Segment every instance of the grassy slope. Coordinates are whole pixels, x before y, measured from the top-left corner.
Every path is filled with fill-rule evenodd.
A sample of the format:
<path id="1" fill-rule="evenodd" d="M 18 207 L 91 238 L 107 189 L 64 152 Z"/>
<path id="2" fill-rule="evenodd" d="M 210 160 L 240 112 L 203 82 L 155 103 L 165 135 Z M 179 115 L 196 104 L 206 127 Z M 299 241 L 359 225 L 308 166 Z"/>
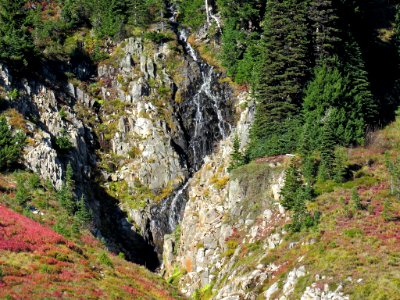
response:
<path id="1" fill-rule="evenodd" d="M 30 188 L 30 200 L 27 204 L 38 208 L 43 214 L 33 214 L 16 204 L 14 174 L 4 175 L 0 175 L 0 299 L 57 299 L 61 298 L 90 299 L 171 299 L 180 298 L 176 291 L 166 284 L 163 280 L 149 272 L 144 268 L 128 262 L 120 257 L 109 254 L 101 243 L 92 237 L 88 230 L 82 229 L 78 231 L 71 228 L 72 221 L 55 199 L 54 191 L 46 189 L 38 184 L 35 188 Z M 58 231 L 65 233 L 68 239 L 52 230 L 49 226 L 57 225 Z M 19 176 L 24 176 L 28 185 L 34 175 L 23 173 Z M 35 221 L 10 209 L 6 205 L 32 217 Z M 58 219 L 64 219 L 63 223 L 57 223 Z"/>
<path id="2" fill-rule="evenodd" d="M 283 266 L 268 284 L 281 279 L 294 267 L 299 265 L 298 258 L 304 256 L 300 264 L 305 265 L 308 272 L 306 276 L 299 281 L 293 299 L 298 299 L 304 289 L 315 281 L 315 275 L 325 276 L 323 280 L 318 281 L 318 285 L 323 289 L 324 284 L 328 284 L 331 290 L 335 289 L 339 283 L 343 284 L 345 293 L 350 295 L 352 299 L 400 299 L 400 202 L 390 190 L 391 182 L 391 177 L 386 166 L 387 157 L 393 161 L 399 156 L 400 150 L 400 118 L 382 131 L 371 134 L 369 146 L 348 149 L 349 160 L 348 164 L 358 171 L 352 171 L 352 179 L 344 183 L 339 184 L 332 182 L 319 183 L 316 188 L 319 194 L 315 202 L 309 204 L 310 210 L 317 209 L 323 213 L 320 224 L 317 229 L 288 236 L 282 245 L 272 251 L 265 260 Z M 354 209 L 352 193 L 356 189 L 363 205 L 363 209 Z M 384 219 L 384 199 L 390 200 L 392 204 L 388 212 L 392 219 L 388 221 Z M 288 247 L 291 242 L 299 242 L 295 247 Z"/>

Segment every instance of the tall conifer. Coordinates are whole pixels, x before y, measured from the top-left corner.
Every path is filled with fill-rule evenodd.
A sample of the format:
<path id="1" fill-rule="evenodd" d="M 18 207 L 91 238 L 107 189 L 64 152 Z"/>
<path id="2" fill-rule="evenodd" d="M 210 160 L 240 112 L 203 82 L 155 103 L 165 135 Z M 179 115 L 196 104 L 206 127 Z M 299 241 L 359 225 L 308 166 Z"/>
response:
<path id="1" fill-rule="evenodd" d="M 337 24 L 338 19 L 337 12 L 331 0 L 312 0 L 309 7 L 309 18 L 310 18 L 313 31 L 314 49 L 314 56 L 318 65 L 324 60 L 330 59 L 333 55 L 337 54 L 337 47 L 340 41 L 338 25 Z"/>
<path id="2" fill-rule="evenodd" d="M 26 55 L 32 51 L 32 39 L 27 27 L 27 11 L 25 7 L 27 0 L 0 0 L 0 59 L 7 59 L 17 61 L 21 61 Z"/>
<path id="3" fill-rule="evenodd" d="M 308 72 L 308 41 L 306 14 L 306 2 L 297 0 L 288 0 L 284 1 L 270 0 L 267 4 L 262 44 L 261 64 L 257 72 L 257 81 L 255 89 L 255 94 L 257 102 L 256 115 L 252 130 L 252 145 L 250 150 L 253 156 L 276 154 L 287 152 L 291 150 L 287 143 L 281 143 L 285 138 L 285 134 L 292 133 L 291 126 L 297 126 L 296 119 L 304 85 Z"/>

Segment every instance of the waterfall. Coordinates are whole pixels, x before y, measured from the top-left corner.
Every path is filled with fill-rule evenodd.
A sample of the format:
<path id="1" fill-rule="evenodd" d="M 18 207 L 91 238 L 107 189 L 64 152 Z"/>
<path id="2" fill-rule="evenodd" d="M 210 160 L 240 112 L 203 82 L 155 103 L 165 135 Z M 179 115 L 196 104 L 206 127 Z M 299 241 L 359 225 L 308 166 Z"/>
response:
<path id="1" fill-rule="evenodd" d="M 169 21 L 186 53 L 186 59 L 197 65 L 200 72 L 200 77 L 196 83 L 196 87 L 191 97 L 185 101 L 181 109 L 185 114 L 181 119 L 191 119 L 191 121 L 186 129 L 188 133 L 188 155 L 189 159 L 188 164 L 190 167 L 189 173 L 192 174 L 200 169 L 203 163 L 205 156 L 211 153 L 216 142 L 227 137 L 231 131 L 231 126 L 226 117 L 227 103 L 227 97 L 224 90 L 218 80 L 220 74 L 214 71 L 214 68 L 206 63 L 188 41 L 188 31 L 177 23 L 177 11 L 173 5 L 168 5 L 168 11 L 170 15 Z M 162 203 L 156 205 L 151 208 L 151 219 L 149 227 L 155 248 L 161 259 L 164 235 L 173 232 L 181 221 L 186 203 L 188 199 L 187 190 L 190 183 L 189 177 L 172 195 L 162 201 Z"/>

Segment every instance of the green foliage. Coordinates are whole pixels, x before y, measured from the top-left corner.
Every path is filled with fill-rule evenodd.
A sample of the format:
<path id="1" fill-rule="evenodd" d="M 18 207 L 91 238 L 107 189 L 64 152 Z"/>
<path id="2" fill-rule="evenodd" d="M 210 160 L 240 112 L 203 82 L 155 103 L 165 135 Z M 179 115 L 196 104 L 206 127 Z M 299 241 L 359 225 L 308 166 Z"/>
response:
<path id="1" fill-rule="evenodd" d="M 31 36 L 28 29 L 28 23 L 26 11 L 24 7 L 28 0 L 0 0 L 0 59 L 15 61 L 23 61 L 27 55 L 31 53 L 32 49 L 32 43 Z"/>
<path id="2" fill-rule="evenodd" d="M 189 1 L 179 0 L 178 2 L 180 11 L 179 20 L 182 23 L 196 30 L 200 28 L 199 27 L 205 23 L 206 19 L 205 9 L 204 4 L 204 0 L 195 0 Z"/>
<path id="3" fill-rule="evenodd" d="M 26 136 L 23 132 L 18 132 L 14 133 L 10 128 L 7 121 L 4 117 L 0 117 L 0 170 L 8 169 L 17 162 L 21 155 L 21 153 L 25 144 Z"/>
<path id="4" fill-rule="evenodd" d="M 77 205 L 76 211 L 74 216 L 76 221 L 77 221 L 80 226 L 81 227 L 85 227 L 89 226 L 92 221 L 93 217 L 91 212 L 88 208 L 85 202 L 85 198 L 83 195 L 80 200 L 77 202 L 76 207 Z"/>
<path id="5" fill-rule="evenodd" d="M 394 195 L 400 200 L 400 157 L 399 157 L 394 161 L 392 161 L 389 157 L 388 153 L 387 152 L 385 156 L 386 166 L 389 172 L 390 178 L 390 186 L 391 194 Z"/>
<path id="6" fill-rule="evenodd" d="M 7 97 L 8 97 L 10 101 L 14 101 L 17 100 L 18 96 L 19 98 L 19 93 L 18 89 L 15 89 L 14 87 L 14 89 L 10 91 L 7 93 Z"/>
<path id="7" fill-rule="evenodd" d="M 300 120 L 296 117 L 301 99 L 302 92 L 308 72 L 308 52 L 309 42 L 307 34 L 306 5 L 303 1 L 292 1 L 268 1 L 264 25 L 264 34 L 261 44 L 263 51 L 260 58 L 260 65 L 256 72 L 255 96 L 257 101 L 255 118 L 251 133 L 251 146 L 252 157 L 263 155 L 270 155 L 288 153 L 297 148 L 298 131 Z"/>
<path id="8" fill-rule="evenodd" d="M 235 169 L 241 166 L 246 163 L 245 158 L 245 157 L 240 150 L 240 141 L 238 136 L 236 135 L 234 136 L 233 145 L 233 150 L 231 154 L 231 160 L 230 165 L 228 168 L 229 173 L 230 171 Z"/>
<path id="9" fill-rule="evenodd" d="M 366 69 L 365 63 L 363 58 L 363 54 L 359 45 L 355 39 L 350 35 L 345 46 L 346 55 L 344 61 L 344 71 L 347 75 L 349 79 L 350 85 L 348 93 L 350 98 L 353 100 L 347 107 L 351 112 L 350 117 L 354 124 L 350 124 L 353 130 L 354 141 L 361 145 L 364 141 L 364 136 L 367 125 L 373 125 L 378 113 L 378 109 L 376 101 L 371 91 L 371 87 Z M 348 140 L 347 143 L 353 142 L 353 140 Z"/>
<path id="10" fill-rule="evenodd" d="M 353 188 L 352 190 L 351 201 L 354 209 L 357 210 L 361 210 L 363 209 L 363 205 L 362 205 L 360 197 L 356 188 Z"/>
<path id="11" fill-rule="evenodd" d="M 170 35 L 162 32 L 151 31 L 144 33 L 144 38 L 159 44 L 167 42 L 173 39 L 174 38 Z"/>
<path id="12" fill-rule="evenodd" d="M 70 215 L 74 214 L 76 210 L 76 204 L 74 192 L 75 184 L 73 180 L 73 172 L 71 164 L 67 165 L 66 173 L 66 177 L 65 182 L 63 182 L 62 186 L 59 191 L 57 191 L 56 197 L 62 207 L 64 207 Z"/>
<path id="13" fill-rule="evenodd" d="M 183 273 L 177 265 L 175 265 L 173 271 L 172 275 L 167 280 L 168 283 L 174 285 L 178 285 L 180 279 L 183 275 Z"/>
<path id="14" fill-rule="evenodd" d="M 300 175 L 294 162 L 292 162 L 289 167 L 286 171 L 285 176 L 285 184 L 282 189 L 281 192 L 282 199 L 281 203 L 284 208 L 289 209 L 293 209 L 296 204 L 298 198 L 298 194 L 301 189 L 303 184 L 301 179 L 301 175 Z"/>
<path id="15" fill-rule="evenodd" d="M 309 17 L 311 21 L 313 29 L 313 35 L 314 55 L 317 62 L 320 63 L 326 59 L 330 59 L 337 51 L 337 46 L 340 41 L 338 25 L 338 17 L 336 8 L 332 1 L 328 0 L 312 0 L 309 9 Z"/>
<path id="16" fill-rule="evenodd" d="M 354 228 L 346 230 L 344 232 L 345 237 L 346 236 L 352 238 L 360 237 L 364 235 L 364 233 L 361 229 L 357 228 Z"/>
<path id="17" fill-rule="evenodd" d="M 113 268 L 114 266 L 112 261 L 106 252 L 101 252 L 99 256 L 98 255 L 98 259 L 99 263 L 100 263 L 106 266 Z"/>
<path id="18" fill-rule="evenodd" d="M 195 300 L 204 300 L 211 299 L 213 295 L 212 289 L 212 285 L 210 284 L 208 284 L 206 285 L 200 289 L 196 289 L 194 293 L 192 298 Z"/>
<path id="19" fill-rule="evenodd" d="M 320 142 L 321 142 L 320 147 L 321 156 L 321 160 L 318 171 L 318 176 L 320 180 L 324 181 L 332 178 L 333 174 L 333 168 L 335 156 L 334 154 L 335 140 L 332 123 L 330 121 L 331 117 L 328 115 L 324 125 L 322 128 L 322 132 Z"/>
<path id="20" fill-rule="evenodd" d="M 341 183 L 345 181 L 347 173 L 347 163 L 348 159 L 347 152 L 345 148 L 344 148 L 339 147 L 335 149 L 334 155 L 333 168 L 332 172 L 333 174 L 333 178 L 336 182 Z"/>
<path id="21" fill-rule="evenodd" d="M 295 151 L 299 142 L 299 138 L 301 135 L 301 121 L 299 117 L 292 116 L 280 122 L 276 121 L 269 122 L 267 118 L 261 116 L 261 111 L 257 111 L 256 114 L 255 120 L 250 132 L 251 138 L 246 155 L 252 159 L 259 157 L 291 153 Z"/>
<path id="22" fill-rule="evenodd" d="M 24 206 L 26 205 L 30 198 L 30 194 L 28 189 L 26 185 L 26 178 L 20 174 L 17 174 L 16 179 L 17 183 L 16 188 L 15 198 L 17 201 L 19 205 Z"/>
<path id="23" fill-rule="evenodd" d="M 222 52 L 220 57 L 223 65 L 227 68 L 228 74 L 233 77 L 240 83 L 254 83 L 254 70 L 257 64 L 261 49 L 257 45 L 260 39 L 261 33 L 260 24 L 263 18 L 265 9 L 265 1 L 259 0 L 236 1 L 222 0 L 216 0 L 218 9 L 222 16 L 224 26 L 222 34 Z"/>
<path id="24" fill-rule="evenodd" d="M 65 153 L 73 149 L 73 145 L 68 134 L 66 130 L 63 130 L 60 136 L 55 137 L 55 145 L 60 152 Z"/>
<path id="25" fill-rule="evenodd" d="M 91 22 L 95 31 L 96 35 L 100 38 L 110 37 L 114 37 L 121 34 L 123 29 L 124 17 L 122 13 L 121 0 L 110 0 L 112 1 L 104 0 L 97 0 L 93 8 L 93 13 L 91 16 Z"/>
<path id="26" fill-rule="evenodd" d="M 58 114 L 59 114 L 60 118 L 64 120 L 66 119 L 67 115 L 66 110 L 65 112 L 64 108 L 61 108 L 61 109 Z"/>
<path id="27" fill-rule="evenodd" d="M 383 205 L 382 218 L 383 216 L 384 220 L 388 222 L 396 219 L 396 215 L 394 211 L 393 210 L 393 203 L 391 199 L 389 198 L 385 198 Z"/>
<path id="28" fill-rule="evenodd" d="M 281 201 L 282 206 L 292 211 L 292 221 L 288 227 L 293 232 L 298 232 L 305 228 L 309 228 L 317 225 L 320 217 L 320 213 L 316 211 L 313 215 L 306 209 L 306 203 L 312 199 L 312 188 L 309 184 L 305 184 L 302 180 L 302 174 L 298 170 L 296 165 L 293 161 L 286 171 L 285 184 L 281 191 L 282 200 Z"/>

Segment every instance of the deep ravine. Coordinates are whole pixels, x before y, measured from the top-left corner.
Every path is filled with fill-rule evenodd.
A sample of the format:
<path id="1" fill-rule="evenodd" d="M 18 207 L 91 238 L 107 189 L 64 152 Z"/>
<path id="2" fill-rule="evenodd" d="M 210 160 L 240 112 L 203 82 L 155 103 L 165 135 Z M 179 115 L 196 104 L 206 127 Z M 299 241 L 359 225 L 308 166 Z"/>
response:
<path id="1" fill-rule="evenodd" d="M 181 186 L 169 197 L 151 208 L 151 217 L 149 229 L 151 240 L 160 259 L 162 258 L 164 235 L 172 233 L 181 222 L 187 199 L 187 189 L 190 183 L 190 178 L 201 168 L 205 156 L 211 154 L 214 146 L 216 142 L 227 137 L 231 130 L 231 126 L 232 114 L 229 106 L 231 94 L 225 94 L 225 90 L 219 86 L 218 78 L 222 75 L 215 71 L 213 67 L 203 60 L 194 48 L 188 41 L 188 30 L 180 25 L 176 20 L 177 12 L 174 5 L 168 5 L 169 19 L 169 24 L 175 33 L 179 42 L 185 51 L 185 60 L 191 60 L 196 63 L 200 71 L 200 80 L 192 96 L 183 103 L 178 109 L 178 113 L 179 117 L 185 120 L 193 119 L 191 123 L 184 123 L 184 128 L 187 133 L 188 153 L 186 153 L 189 176 Z"/>

